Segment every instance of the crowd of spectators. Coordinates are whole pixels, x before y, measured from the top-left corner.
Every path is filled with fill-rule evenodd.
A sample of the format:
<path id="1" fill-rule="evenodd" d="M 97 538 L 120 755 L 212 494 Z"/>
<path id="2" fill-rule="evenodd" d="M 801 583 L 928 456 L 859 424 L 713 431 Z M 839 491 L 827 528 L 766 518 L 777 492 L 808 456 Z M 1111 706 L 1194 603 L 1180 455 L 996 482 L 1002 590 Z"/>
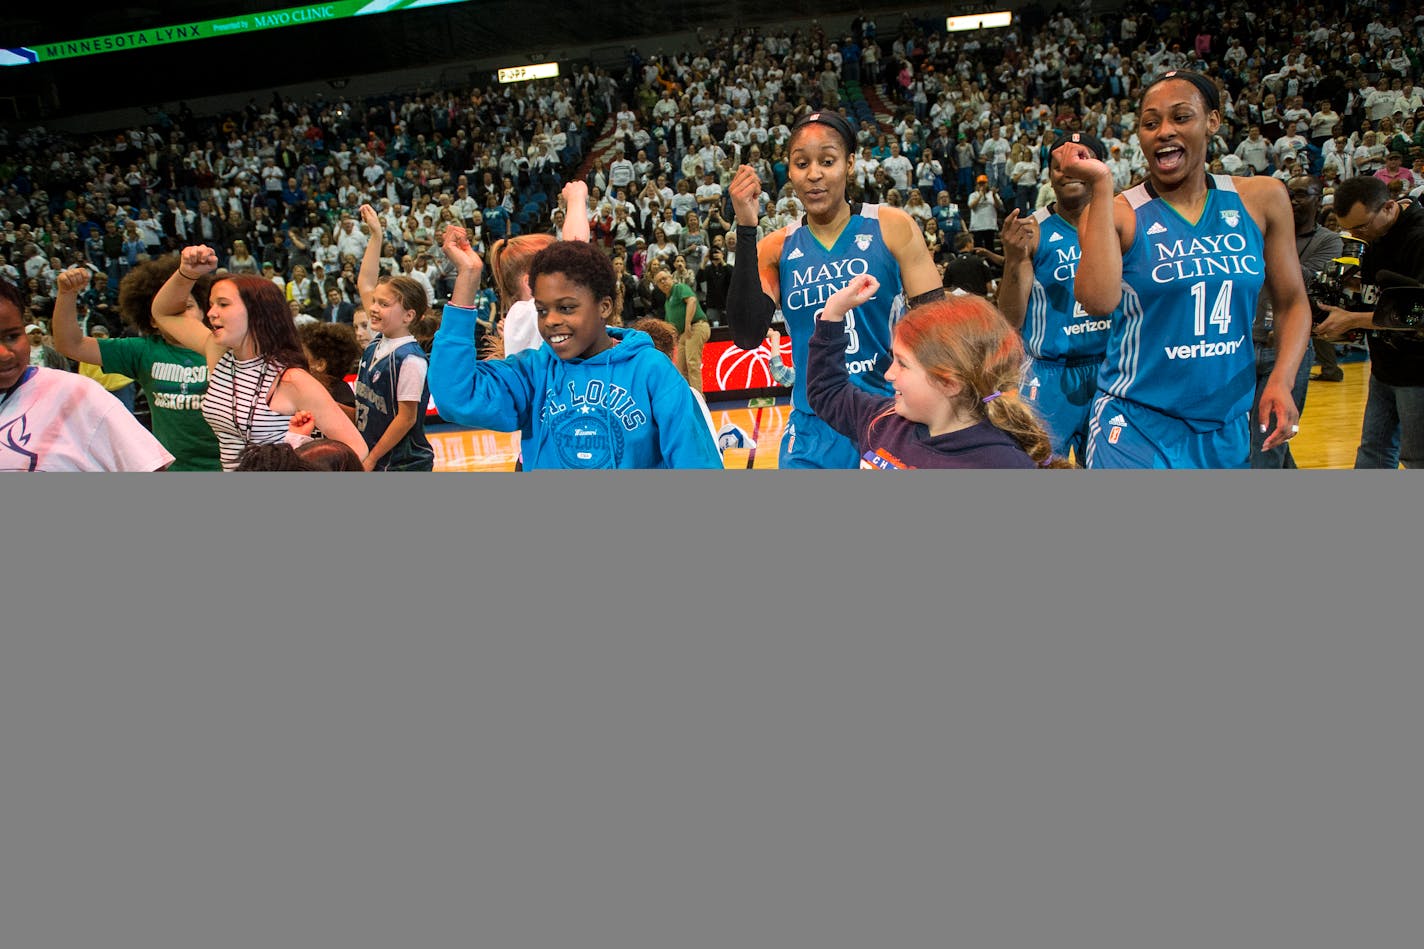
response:
<path id="1" fill-rule="evenodd" d="M 239 112 L 199 116 L 183 104 L 146 126 L 84 137 L 35 128 L 0 131 L 0 269 L 23 289 L 34 325 L 46 326 L 59 271 L 77 264 L 93 268 L 94 284 L 80 299 L 81 324 L 127 335 L 115 307 L 118 283 L 137 262 L 197 242 L 217 249 L 222 269 L 262 274 L 282 285 L 300 322 L 347 318 L 360 304 L 355 277 L 367 241 L 380 240 L 383 271 L 410 275 L 425 285 L 435 316 L 453 286 L 454 270 L 439 249 L 444 226 L 459 223 L 482 254 L 498 237 L 563 228 L 558 189 L 571 174 L 587 178 L 591 237 L 621 262 L 618 318 L 662 316 L 659 270 L 694 288 L 714 323 L 720 320 L 737 248 L 726 186 L 739 164 L 753 165 L 764 183 L 762 232 L 784 225 L 801 212 L 788 184 L 785 146 L 794 118 L 809 108 L 841 110 L 860 131 L 851 198 L 899 205 L 917 219 L 948 283 L 966 254 L 997 262 L 997 226 L 1012 208 L 1030 211 L 1051 202 L 1046 156 L 1058 135 L 1086 130 L 1104 141 L 1119 189 L 1139 181 L 1146 170 L 1134 130 L 1135 95 L 1147 79 L 1173 67 L 1200 70 L 1221 86 L 1224 122 L 1211 147 L 1211 169 L 1221 174 L 1291 176 L 1304 168 L 1324 178 L 1327 215 L 1335 183 L 1357 174 L 1383 175 L 1398 194 L 1424 190 L 1424 91 L 1415 86 L 1424 16 L 1417 4 L 1364 0 L 1347 5 L 1269 3 L 1259 10 L 1198 1 L 1181 4 L 1134 2 L 1084 19 L 1079 8 L 1024 7 L 1010 28 L 947 35 L 942 21 L 858 16 L 843 30 L 770 26 L 698 32 L 694 50 L 645 56 L 633 46 L 621 71 L 572 63 L 558 80 L 456 89 L 372 100 L 256 98 Z M 355 211 L 364 202 L 378 208 L 382 233 L 372 235 Z M 488 327 L 498 326 L 496 294 L 487 289 Z M 853 110 L 861 98 L 874 108 L 873 119 Z"/>

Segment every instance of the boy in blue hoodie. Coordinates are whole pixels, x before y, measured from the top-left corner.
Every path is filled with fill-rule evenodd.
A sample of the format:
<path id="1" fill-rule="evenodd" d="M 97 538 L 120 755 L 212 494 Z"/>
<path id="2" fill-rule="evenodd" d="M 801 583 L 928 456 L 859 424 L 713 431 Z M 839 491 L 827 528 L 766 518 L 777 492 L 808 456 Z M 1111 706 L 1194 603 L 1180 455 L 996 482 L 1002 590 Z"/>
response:
<path id="1" fill-rule="evenodd" d="M 495 431 L 521 431 L 525 468 L 724 468 L 723 461 L 687 383 L 643 332 L 606 325 L 613 308 L 615 277 L 610 260 L 596 245 L 574 241 L 559 241 L 534 256 L 529 274 L 543 345 L 502 360 L 477 359 L 474 304 L 483 265 L 462 227 L 448 226 L 442 248 L 458 269 L 455 287 L 431 347 L 430 391 L 444 419 Z"/>

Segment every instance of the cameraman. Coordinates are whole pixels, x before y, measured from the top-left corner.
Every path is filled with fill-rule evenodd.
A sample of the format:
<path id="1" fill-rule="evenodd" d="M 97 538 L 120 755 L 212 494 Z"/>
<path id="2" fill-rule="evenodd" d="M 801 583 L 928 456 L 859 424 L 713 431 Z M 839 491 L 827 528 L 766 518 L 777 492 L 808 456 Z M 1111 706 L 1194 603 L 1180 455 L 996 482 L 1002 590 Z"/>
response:
<path id="1" fill-rule="evenodd" d="M 1297 251 L 1307 288 L 1324 268 L 1342 252 L 1342 240 L 1340 235 L 1318 224 L 1324 188 L 1319 178 L 1300 174 L 1287 182 L 1294 219 Z M 1266 436 L 1260 429 L 1258 414 L 1261 393 L 1276 363 L 1276 352 L 1271 307 L 1267 294 L 1261 295 L 1253 329 L 1253 340 L 1256 345 L 1256 396 L 1251 412 L 1251 440 L 1250 463 L 1252 468 L 1265 469 L 1297 468 L 1287 440 L 1266 452 L 1261 448 Z M 1311 359 L 1308 347 L 1291 389 L 1298 411 L 1303 411 L 1307 392 Z"/>
<path id="2" fill-rule="evenodd" d="M 1334 340 L 1353 329 L 1367 330 L 1371 375 L 1355 468 L 1394 469 L 1402 462 L 1408 468 L 1424 467 L 1424 339 L 1412 331 L 1380 330 L 1373 326 L 1373 312 L 1350 312 L 1331 306 L 1329 316 L 1314 328 L 1315 335 Z M 1379 179 L 1364 175 L 1343 181 L 1335 190 L 1334 207 L 1341 229 L 1367 243 L 1361 258 L 1362 298 L 1373 305 L 1379 295 L 1378 274 L 1385 269 L 1411 279 L 1424 281 L 1424 209 L 1411 200 L 1390 198 L 1387 185 Z"/>

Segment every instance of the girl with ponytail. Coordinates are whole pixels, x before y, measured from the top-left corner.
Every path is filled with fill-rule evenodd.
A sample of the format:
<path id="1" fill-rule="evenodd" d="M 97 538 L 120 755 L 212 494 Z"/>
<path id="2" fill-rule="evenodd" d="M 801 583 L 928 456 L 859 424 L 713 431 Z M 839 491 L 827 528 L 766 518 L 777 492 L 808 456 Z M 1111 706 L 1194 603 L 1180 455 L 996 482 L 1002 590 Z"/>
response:
<path id="1" fill-rule="evenodd" d="M 885 373 L 894 390 L 893 398 L 874 396 L 849 383 L 844 365 L 848 344 L 845 315 L 873 298 L 880 287 L 875 277 L 863 274 L 830 297 L 817 321 L 810 345 L 808 397 L 817 416 L 858 445 L 862 468 L 1070 468 L 1068 460 L 1052 456 L 1048 433 L 1031 407 L 1019 397 L 1019 382 L 1025 359 L 1021 337 L 992 304 L 975 295 L 957 295 L 909 309 L 894 329 L 891 368 Z"/>

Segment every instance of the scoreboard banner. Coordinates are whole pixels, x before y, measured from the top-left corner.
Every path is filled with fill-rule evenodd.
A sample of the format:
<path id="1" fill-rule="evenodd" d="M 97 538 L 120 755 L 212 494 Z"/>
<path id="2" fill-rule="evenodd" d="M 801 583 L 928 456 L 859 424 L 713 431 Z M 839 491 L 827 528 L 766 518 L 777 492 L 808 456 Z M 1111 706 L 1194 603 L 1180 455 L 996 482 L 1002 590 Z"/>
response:
<path id="1" fill-rule="evenodd" d="M 145 29 L 75 40 L 0 49 L 0 65 L 18 66 L 133 49 L 148 48 L 172 43 L 229 36 L 360 16 L 439 6 L 463 2 L 468 0 L 334 0 L 330 2 Z"/>

